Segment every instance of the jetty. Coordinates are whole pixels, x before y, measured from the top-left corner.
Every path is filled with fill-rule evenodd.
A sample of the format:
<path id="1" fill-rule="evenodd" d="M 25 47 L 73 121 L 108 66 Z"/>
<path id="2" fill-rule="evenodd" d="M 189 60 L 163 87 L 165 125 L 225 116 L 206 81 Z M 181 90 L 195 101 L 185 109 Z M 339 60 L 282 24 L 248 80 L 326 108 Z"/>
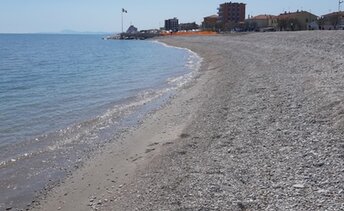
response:
<path id="1" fill-rule="evenodd" d="M 160 33 L 147 33 L 139 32 L 137 33 L 122 33 L 118 35 L 115 37 L 116 39 L 127 40 L 143 40 L 155 37 L 160 36 Z"/>

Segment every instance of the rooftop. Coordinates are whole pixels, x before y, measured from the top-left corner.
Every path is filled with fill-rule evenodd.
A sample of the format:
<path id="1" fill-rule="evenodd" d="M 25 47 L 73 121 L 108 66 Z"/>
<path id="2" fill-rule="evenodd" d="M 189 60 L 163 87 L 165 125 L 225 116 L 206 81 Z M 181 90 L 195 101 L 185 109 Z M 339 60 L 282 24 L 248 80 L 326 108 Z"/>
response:
<path id="1" fill-rule="evenodd" d="M 339 15 L 344 16 L 344 11 L 340 11 L 338 12 L 334 12 L 323 15 L 325 17 L 338 16 Z"/>
<path id="2" fill-rule="evenodd" d="M 277 18 L 277 16 L 264 14 L 265 15 L 261 15 L 255 16 L 251 19 L 258 20 L 264 20 L 273 18 Z"/>
<path id="3" fill-rule="evenodd" d="M 313 14 L 307 11 L 300 10 L 302 11 L 291 12 L 287 12 L 283 13 L 278 16 L 280 18 L 288 18 L 295 17 L 301 14 L 308 14 L 316 16 L 316 15 Z"/>
<path id="4" fill-rule="evenodd" d="M 218 15 L 210 15 L 212 16 L 203 17 L 206 18 L 218 18 Z"/>
<path id="5" fill-rule="evenodd" d="M 224 5 L 235 4 L 242 5 L 247 5 L 245 3 L 231 2 L 227 2 L 220 5 Z"/>

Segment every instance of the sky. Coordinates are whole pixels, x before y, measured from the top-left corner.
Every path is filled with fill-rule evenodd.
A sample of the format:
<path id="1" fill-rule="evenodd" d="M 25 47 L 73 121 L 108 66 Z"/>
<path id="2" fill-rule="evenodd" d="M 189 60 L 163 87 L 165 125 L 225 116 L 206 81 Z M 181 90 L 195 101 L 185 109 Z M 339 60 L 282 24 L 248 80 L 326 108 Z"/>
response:
<path id="1" fill-rule="evenodd" d="M 71 30 L 83 32 L 121 32 L 121 11 L 123 7 L 129 12 L 124 14 L 124 29 L 128 28 L 132 24 L 139 28 L 139 30 L 163 27 L 165 19 L 177 17 L 181 23 L 190 22 L 195 22 L 200 24 L 205 16 L 216 14 L 219 4 L 230 1 L 218 0 L 144 0 L 0 0 L 0 33 L 49 33 L 60 32 L 64 30 Z M 304 10 L 309 11 L 317 15 L 321 15 L 338 10 L 338 0 L 240 0 L 232 2 L 241 2 L 246 4 L 246 16 L 251 15 L 268 14 L 277 15 L 285 11 L 289 11 Z M 344 10 L 344 3 L 342 7 Z"/>

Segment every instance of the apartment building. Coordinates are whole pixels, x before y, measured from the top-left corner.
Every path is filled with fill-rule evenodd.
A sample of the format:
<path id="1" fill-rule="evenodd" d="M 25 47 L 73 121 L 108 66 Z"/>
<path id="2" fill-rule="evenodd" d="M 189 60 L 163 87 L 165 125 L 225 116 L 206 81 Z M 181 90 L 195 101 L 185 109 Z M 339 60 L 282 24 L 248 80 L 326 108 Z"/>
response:
<path id="1" fill-rule="evenodd" d="M 166 31 L 170 31 L 177 32 L 179 28 L 179 20 L 176 18 L 171 19 L 165 20 L 165 27 L 164 27 Z"/>
<path id="2" fill-rule="evenodd" d="M 230 30 L 244 23 L 245 19 L 246 8 L 246 4 L 242 3 L 236 3 L 228 2 L 230 3 L 226 3 L 220 4 L 220 5 L 218 9 L 218 23 L 222 25 L 223 30 Z"/>
<path id="3" fill-rule="evenodd" d="M 202 23 L 202 29 L 204 30 L 213 31 L 217 31 L 219 27 L 218 26 L 218 22 L 219 16 L 217 15 L 212 15 L 210 16 L 204 17 L 204 19 Z"/>

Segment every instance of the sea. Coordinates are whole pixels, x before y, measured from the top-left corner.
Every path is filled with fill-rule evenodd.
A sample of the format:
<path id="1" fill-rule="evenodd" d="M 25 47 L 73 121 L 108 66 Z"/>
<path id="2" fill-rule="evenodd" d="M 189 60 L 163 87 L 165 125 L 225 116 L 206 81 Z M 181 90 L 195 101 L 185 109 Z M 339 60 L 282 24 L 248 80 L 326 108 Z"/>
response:
<path id="1" fill-rule="evenodd" d="M 108 143 L 116 142 L 122 133 L 131 127 L 135 127 L 146 115 L 164 105 L 176 92 L 180 88 L 191 81 L 196 76 L 201 63 L 201 58 L 196 54 L 186 49 L 171 47 L 155 41 L 117 40 L 103 40 L 101 35 L 4 34 L 0 34 L 0 194 L 0 210 L 9 207 L 13 208 L 24 209 L 31 204 L 35 197 L 40 194 L 50 186 L 58 183 L 80 166 L 94 154 Z"/>

